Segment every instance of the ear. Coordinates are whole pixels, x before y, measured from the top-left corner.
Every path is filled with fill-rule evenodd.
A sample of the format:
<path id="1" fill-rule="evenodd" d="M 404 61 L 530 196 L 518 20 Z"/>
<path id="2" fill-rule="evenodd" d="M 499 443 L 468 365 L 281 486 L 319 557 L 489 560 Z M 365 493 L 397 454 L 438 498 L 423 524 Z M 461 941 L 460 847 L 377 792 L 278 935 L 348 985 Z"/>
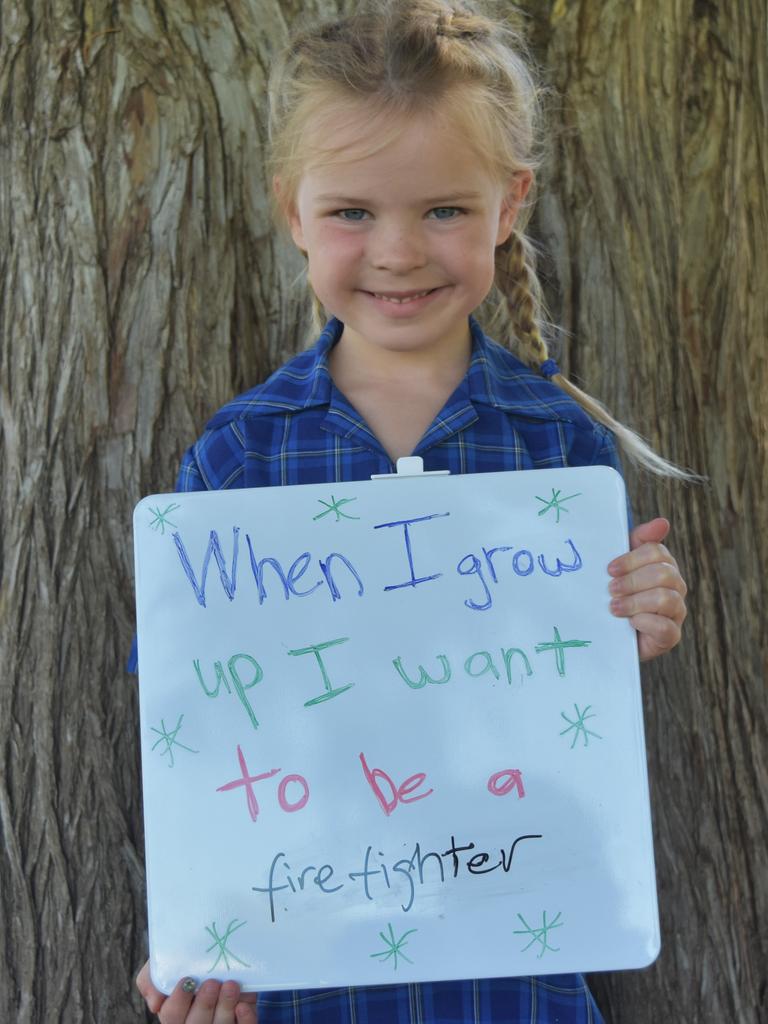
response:
<path id="1" fill-rule="evenodd" d="M 273 187 L 278 206 L 288 226 L 294 242 L 301 251 L 307 251 L 298 210 L 294 201 L 290 200 L 282 186 L 279 176 L 274 176 L 272 180 Z"/>
<path id="2" fill-rule="evenodd" d="M 533 183 L 533 176 L 532 171 L 519 171 L 513 176 L 509 183 L 501 205 L 496 243 L 497 246 L 503 244 L 509 237 L 512 232 L 519 211 Z"/>

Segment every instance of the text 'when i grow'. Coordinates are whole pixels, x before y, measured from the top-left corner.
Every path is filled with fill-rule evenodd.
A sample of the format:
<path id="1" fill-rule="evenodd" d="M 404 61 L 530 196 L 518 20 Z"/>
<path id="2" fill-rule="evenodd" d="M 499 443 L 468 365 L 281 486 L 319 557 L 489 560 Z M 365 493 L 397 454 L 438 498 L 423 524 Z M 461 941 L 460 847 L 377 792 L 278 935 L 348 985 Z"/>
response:
<path id="1" fill-rule="evenodd" d="M 363 597 L 368 582 L 360 565 L 342 552 L 336 550 L 315 558 L 309 550 L 299 553 L 289 564 L 258 550 L 249 534 L 244 533 L 250 571 L 257 589 L 259 604 L 263 604 L 270 593 L 282 594 L 285 599 L 306 598 L 318 592 L 329 595 L 334 603 L 349 594 Z M 491 609 L 493 602 L 493 588 L 505 579 L 537 575 L 554 578 L 583 569 L 582 557 L 573 540 L 568 538 L 563 541 L 554 541 L 548 551 L 537 551 L 524 547 L 508 546 L 480 547 L 479 553 L 469 552 L 459 559 L 452 571 L 473 583 L 463 603 L 470 609 L 480 611 Z M 392 581 L 383 586 L 384 593 L 433 583 L 446 575 L 438 566 L 426 564 L 436 559 L 434 549 L 426 554 L 418 550 L 436 523 L 451 514 L 444 512 L 376 524 L 372 529 L 396 537 L 397 555 L 391 545 L 386 553 L 387 565 L 392 567 Z M 237 593 L 239 560 L 241 551 L 240 527 L 232 526 L 231 557 L 226 557 L 217 531 L 211 529 L 199 572 L 195 570 L 188 547 L 178 530 L 172 534 L 181 566 L 198 604 L 206 608 L 206 588 L 211 559 L 215 562 L 221 584 L 227 597 L 233 602 Z"/>

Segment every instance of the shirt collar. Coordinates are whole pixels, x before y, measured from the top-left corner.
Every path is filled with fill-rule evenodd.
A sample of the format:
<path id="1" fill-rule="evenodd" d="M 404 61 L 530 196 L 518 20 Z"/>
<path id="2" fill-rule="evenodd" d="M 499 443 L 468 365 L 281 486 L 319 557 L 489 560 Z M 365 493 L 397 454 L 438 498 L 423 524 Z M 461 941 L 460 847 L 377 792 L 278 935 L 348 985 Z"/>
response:
<path id="1" fill-rule="evenodd" d="M 583 428 L 592 429 L 592 422 L 584 409 L 560 387 L 527 366 L 509 350 L 488 338 L 474 318 L 469 317 L 473 341 L 472 357 L 466 380 L 469 388 L 469 399 L 476 404 L 484 404 L 528 419 L 568 422 Z"/>
<path id="2" fill-rule="evenodd" d="M 472 344 L 470 363 L 467 373 L 423 439 L 420 448 L 433 444 L 477 419 L 476 406 L 489 406 L 529 418 L 580 423 L 589 419 L 578 405 L 558 387 L 527 367 L 513 354 L 487 337 L 474 317 L 469 316 Z M 356 432 L 351 420 L 360 418 L 334 385 L 328 367 L 329 353 L 343 333 L 344 323 L 334 317 L 329 320 L 313 345 L 276 372 L 266 381 L 221 411 L 228 417 L 284 413 L 325 406 L 338 424 L 336 431 L 341 433 L 342 420 L 348 423 L 345 431 Z M 216 426 L 217 415 L 208 426 Z"/>

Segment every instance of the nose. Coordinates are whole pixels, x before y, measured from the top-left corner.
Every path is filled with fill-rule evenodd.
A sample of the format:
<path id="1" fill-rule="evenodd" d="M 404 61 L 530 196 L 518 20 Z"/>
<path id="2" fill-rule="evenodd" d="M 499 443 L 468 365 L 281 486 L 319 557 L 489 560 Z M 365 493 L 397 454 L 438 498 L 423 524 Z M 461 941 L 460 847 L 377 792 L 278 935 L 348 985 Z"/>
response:
<path id="1" fill-rule="evenodd" d="M 400 222 L 380 223 L 369 240 L 369 258 L 372 266 L 380 270 L 387 270 L 395 274 L 405 274 L 426 264 L 427 256 L 424 242 L 418 227 Z"/>

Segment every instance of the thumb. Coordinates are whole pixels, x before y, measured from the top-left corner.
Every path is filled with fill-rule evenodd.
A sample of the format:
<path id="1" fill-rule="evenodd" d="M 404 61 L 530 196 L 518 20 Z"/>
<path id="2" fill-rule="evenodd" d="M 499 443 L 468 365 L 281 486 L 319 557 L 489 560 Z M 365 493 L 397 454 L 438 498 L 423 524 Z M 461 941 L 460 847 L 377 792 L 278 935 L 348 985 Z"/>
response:
<path id="1" fill-rule="evenodd" d="M 668 536 L 671 526 L 667 519 L 660 517 L 645 523 L 640 524 L 631 531 L 630 536 L 630 549 L 634 550 L 645 543 L 660 543 Z"/>

